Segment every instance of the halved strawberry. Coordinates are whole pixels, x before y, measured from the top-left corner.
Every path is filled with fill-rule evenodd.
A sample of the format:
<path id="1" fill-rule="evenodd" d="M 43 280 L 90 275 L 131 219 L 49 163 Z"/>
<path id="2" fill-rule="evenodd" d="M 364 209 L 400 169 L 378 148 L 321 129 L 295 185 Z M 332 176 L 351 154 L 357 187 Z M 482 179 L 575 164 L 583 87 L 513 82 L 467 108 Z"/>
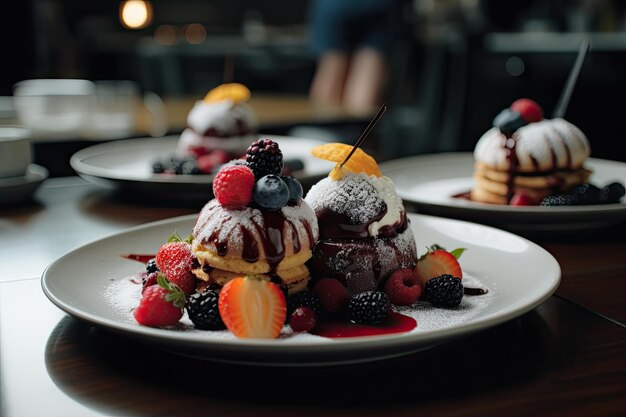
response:
<path id="1" fill-rule="evenodd" d="M 223 286 L 219 296 L 218 307 L 223 321 L 227 328 L 239 338 L 277 338 L 284 324 L 287 310 L 285 297 L 279 286 L 271 282 L 245 277 L 233 279 Z"/>
<path id="2" fill-rule="evenodd" d="M 450 253 L 438 245 L 434 244 L 429 248 L 427 253 L 422 256 L 418 261 L 415 271 L 422 284 L 425 285 L 427 281 L 435 277 L 445 274 L 449 274 L 462 280 L 462 271 L 458 259 L 465 249 L 461 248 L 455 250 Z"/>

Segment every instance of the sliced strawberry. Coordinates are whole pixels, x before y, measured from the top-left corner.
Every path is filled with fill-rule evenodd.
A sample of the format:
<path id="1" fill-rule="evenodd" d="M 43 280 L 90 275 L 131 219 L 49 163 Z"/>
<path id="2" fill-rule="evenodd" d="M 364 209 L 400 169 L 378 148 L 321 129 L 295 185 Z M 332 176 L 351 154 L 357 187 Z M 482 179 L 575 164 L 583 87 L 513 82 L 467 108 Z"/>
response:
<path id="1" fill-rule="evenodd" d="M 428 252 L 419 259 L 415 271 L 422 284 L 425 285 L 427 281 L 433 278 L 445 274 L 449 274 L 462 280 L 462 271 L 458 259 L 465 249 L 456 249 L 451 252 L 449 252 L 437 245 L 434 245 L 429 248 Z"/>
<path id="2" fill-rule="evenodd" d="M 251 278 L 235 278 L 224 285 L 220 293 L 218 304 L 220 314 L 227 328 L 239 338 L 277 338 L 285 322 L 287 309 L 285 297 L 279 286 L 270 282 Z"/>

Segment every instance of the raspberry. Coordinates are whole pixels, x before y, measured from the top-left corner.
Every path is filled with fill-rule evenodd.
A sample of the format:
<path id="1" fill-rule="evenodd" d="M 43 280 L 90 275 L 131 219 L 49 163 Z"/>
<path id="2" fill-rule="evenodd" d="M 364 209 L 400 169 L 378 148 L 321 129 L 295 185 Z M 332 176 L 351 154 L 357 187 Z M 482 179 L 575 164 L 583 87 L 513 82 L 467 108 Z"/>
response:
<path id="1" fill-rule="evenodd" d="M 309 332 L 315 328 L 317 321 L 317 316 L 313 309 L 306 307 L 297 307 L 294 311 L 290 316 L 290 326 L 294 332 Z"/>
<path id="2" fill-rule="evenodd" d="M 390 302 L 389 298 L 384 292 L 376 291 L 368 291 L 354 295 L 350 300 L 347 308 L 349 320 L 355 323 L 368 324 L 376 324 L 380 323 L 386 319 L 390 308 Z"/>
<path id="3" fill-rule="evenodd" d="M 283 164 L 283 155 L 277 143 L 269 139 L 261 139 L 252 143 L 248 148 L 246 152 L 246 161 L 248 166 L 254 173 L 256 179 L 272 174 L 280 176 L 282 172 Z"/>
<path id="4" fill-rule="evenodd" d="M 197 292 L 188 297 L 186 307 L 190 320 L 192 321 L 196 328 L 204 330 L 221 330 L 226 328 L 219 313 L 218 304 L 219 296 L 217 292 L 210 290 L 208 290 L 202 293 Z"/>
<path id="5" fill-rule="evenodd" d="M 536 201 L 532 198 L 526 194 L 522 193 L 515 193 L 511 199 L 509 203 L 509 205 L 514 206 L 524 206 L 537 205 L 537 201 Z"/>
<path id="6" fill-rule="evenodd" d="M 510 107 L 510 109 L 520 114 L 523 120 L 527 123 L 540 122 L 543 118 L 543 112 L 541 107 L 534 101 L 526 98 L 515 100 Z"/>
<path id="7" fill-rule="evenodd" d="M 421 282 L 415 273 L 412 268 L 404 268 L 393 272 L 386 282 L 384 291 L 389 297 L 391 303 L 399 306 L 410 305 L 418 300 L 422 292 Z"/>
<path id="8" fill-rule="evenodd" d="M 189 294 L 195 289 L 196 281 L 191 271 L 194 257 L 191 251 L 191 244 L 179 241 L 177 242 L 169 242 L 161 246 L 156 256 L 156 263 L 160 271 L 166 276 L 168 280 L 177 285 L 185 294 Z"/>
<path id="9" fill-rule="evenodd" d="M 338 280 L 331 278 L 323 278 L 317 282 L 312 292 L 319 298 L 321 312 L 333 314 L 342 312 L 350 299 L 350 295 L 347 289 Z"/>
<path id="10" fill-rule="evenodd" d="M 138 307 L 134 310 L 133 315 L 137 322 L 142 325 L 154 327 L 168 326 L 176 324 L 183 315 L 183 307 L 185 303 L 185 297 L 182 291 L 176 285 L 169 282 L 164 275 L 159 274 L 157 279 L 158 285 L 153 285 L 146 288 L 139 303 Z"/>
<path id="11" fill-rule="evenodd" d="M 464 292 L 463 285 L 461 279 L 448 274 L 444 274 L 428 281 L 424 289 L 424 298 L 434 306 L 437 307 L 455 307 L 459 305 L 462 299 Z"/>
<path id="12" fill-rule="evenodd" d="M 294 294 L 287 299 L 287 317 L 290 317 L 294 310 L 299 307 L 306 307 L 310 308 L 317 314 L 319 314 L 321 310 L 320 307 L 320 301 L 318 297 L 313 293 L 309 291 L 305 290 Z"/>
<path id="13" fill-rule="evenodd" d="M 217 173 L 213 181 L 213 191 L 215 196 L 222 206 L 234 208 L 242 208 L 247 206 L 252 200 L 252 194 L 254 186 L 254 175 L 248 167 L 244 166 L 235 166 L 231 165 L 223 168 Z"/>
<path id="14" fill-rule="evenodd" d="M 158 272 L 153 272 L 149 274 L 148 274 L 142 284 L 142 294 L 145 294 L 144 293 L 148 287 L 158 284 L 157 283 Z"/>

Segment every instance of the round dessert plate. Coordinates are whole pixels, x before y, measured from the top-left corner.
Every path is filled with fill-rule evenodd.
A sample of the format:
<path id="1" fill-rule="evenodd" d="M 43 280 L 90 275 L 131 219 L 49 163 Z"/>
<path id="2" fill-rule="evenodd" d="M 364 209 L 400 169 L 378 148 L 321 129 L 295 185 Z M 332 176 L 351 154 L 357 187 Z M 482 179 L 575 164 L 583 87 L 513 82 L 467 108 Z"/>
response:
<path id="1" fill-rule="evenodd" d="M 44 167 L 34 164 L 30 164 L 28 167 L 24 176 L 0 179 L 0 206 L 4 206 L 12 204 L 16 204 L 24 201 L 31 197 L 32 195 L 46 178 L 48 178 L 48 170 Z"/>
<path id="2" fill-rule="evenodd" d="M 469 191 L 473 186 L 473 155 L 469 153 L 442 153 L 398 159 L 381 164 L 381 171 L 393 181 L 399 194 L 404 201 L 415 204 L 424 213 L 473 221 L 505 228 L 514 231 L 537 231 L 584 230 L 611 225 L 626 220 L 626 203 L 565 207 L 519 206 L 498 205 L 474 202 L 464 198 L 454 197 Z M 614 181 L 626 182 L 626 163 L 590 158 L 585 165 L 593 171 L 590 182 L 602 186 Z"/>
<path id="3" fill-rule="evenodd" d="M 144 265 L 121 256 L 128 253 L 143 254 L 155 253 L 160 245 L 174 229 L 185 235 L 192 229 L 197 216 L 185 216 L 139 226 L 85 245 L 62 256 L 47 268 L 42 279 L 43 291 L 54 304 L 74 317 L 178 354 L 219 361 L 274 366 L 302 366 L 358 363 L 408 354 L 434 346 L 439 343 L 505 322 L 533 309 L 545 301 L 557 289 L 560 279 L 560 266 L 548 252 L 524 238 L 491 227 L 455 220 L 410 214 L 411 225 L 417 238 L 417 247 L 422 248 L 435 242 L 449 248 L 464 247 L 468 249 L 461 261 L 465 274 L 474 277 L 489 289 L 488 295 L 466 297 L 459 309 L 435 309 L 418 311 L 418 328 L 406 333 L 338 339 L 331 339 L 305 334 L 294 335 L 271 340 L 237 339 L 227 331 L 211 332 L 192 329 L 184 330 L 163 329 L 140 326 L 133 319 L 132 314 L 141 286 L 132 283 L 129 277 L 144 269 Z"/>
<path id="4" fill-rule="evenodd" d="M 213 175 L 174 175 L 154 174 L 151 167 L 154 162 L 174 155 L 179 136 L 170 136 L 161 138 L 141 138 L 113 141 L 93 146 L 80 150 L 71 157 L 70 162 L 73 169 L 82 177 L 91 182 L 115 187 L 142 198 L 178 200 L 206 201 L 211 195 L 207 191 L 212 182 Z M 310 149 L 323 143 L 319 140 L 269 135 L 262 135 L 263 138 L 269 138 L 278 142 L 285 159 L 299 159 L 304 163 L 304 169 L 293 173 L 305 186 L 311 185 L 332 170 L 333 164 L 319 160 L 310 155 Z"/>

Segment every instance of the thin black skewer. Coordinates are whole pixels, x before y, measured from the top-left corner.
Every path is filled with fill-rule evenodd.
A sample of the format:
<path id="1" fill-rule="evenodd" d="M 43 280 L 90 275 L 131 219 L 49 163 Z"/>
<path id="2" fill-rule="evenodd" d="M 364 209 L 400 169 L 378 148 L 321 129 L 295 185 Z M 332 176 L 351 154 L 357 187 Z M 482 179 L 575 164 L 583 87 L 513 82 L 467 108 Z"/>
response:
<path id="1" fill-rule="evenodd" d="M 350 152 L 344 160 L 340 165 L 340 169 L 347 162 L 357 149 L 361 145 L 378 122 L 387 109 L 387 105 L 383 104 L 378 111 L 374 117 L 360 136 Z"/>
<path id="2" fill-rule="evenodd" d="M 568 77 L 565 87 L 561 94 L 553 115 L 554 118 L 560 118 L 564 116 L 566 111 L 574 88 L 578 79 L 579 74 L 590 46 L 590 41 L 585 38 L 581 43 L 576 60 Z"/>

